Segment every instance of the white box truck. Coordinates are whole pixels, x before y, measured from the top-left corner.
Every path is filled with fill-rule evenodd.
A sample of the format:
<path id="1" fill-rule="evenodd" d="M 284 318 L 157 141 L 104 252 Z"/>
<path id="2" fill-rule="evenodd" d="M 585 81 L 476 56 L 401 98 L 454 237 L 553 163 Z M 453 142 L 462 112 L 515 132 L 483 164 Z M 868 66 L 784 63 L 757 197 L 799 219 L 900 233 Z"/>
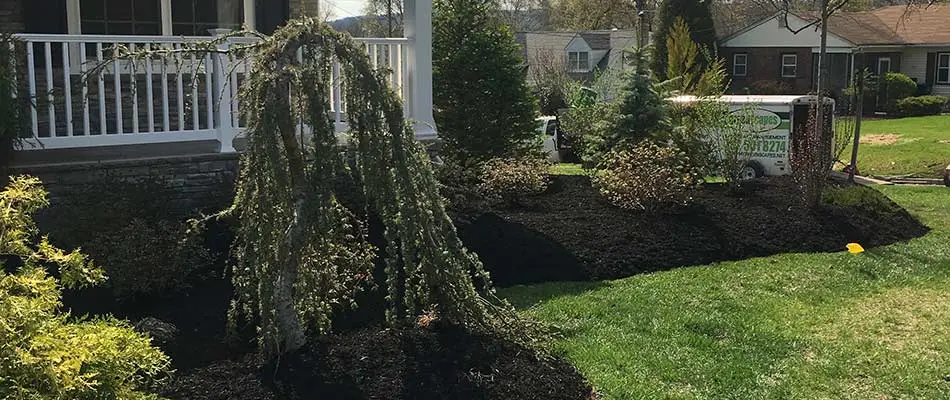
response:
<path id="1" fill-rule="evenodd" d="M 743 172 L 743 178 L 750 179 L 765 176 L 785 175 L 790 173 L 789 159 L 790 137 L 796 133 L 804 130 L 807 123 L 810 108 L 818 104 L 820 97 L 811 95 L 726 95 L 715 98 L 705 98 L 701 100 L 713 100 L 727 103 L 731 111 L 736 112 L 751 106 L 758 122 L 753 127 L 757 139 L 748 156 L 750 160 Z M 825 125 L 830 131 L 834 127 L 834 100 L 826 97 L 824 103 L 828 110 L 825 114 Z M 678 96 L 670 99 L 673 103 L 687 104 L 697 101 L 696 96 Z"/>

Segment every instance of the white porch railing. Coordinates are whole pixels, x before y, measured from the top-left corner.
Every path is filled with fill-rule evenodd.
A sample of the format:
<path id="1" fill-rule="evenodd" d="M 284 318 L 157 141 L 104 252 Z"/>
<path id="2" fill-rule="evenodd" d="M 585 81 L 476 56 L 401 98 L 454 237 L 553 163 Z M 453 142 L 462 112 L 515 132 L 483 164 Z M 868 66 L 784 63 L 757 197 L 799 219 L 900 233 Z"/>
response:
<path id="1" fill-rule="evenodd" d="M 19 34 L 18 38 L 26 44 L 25 74 L 27 81 L 24 86 L 34 104 L 30 112 L 31 132 L 25 135 L 24 150 L 30 150 L 218 140 L 220 152 L 234 152 L 233 140 L 243 132 L 237 93 L 250 69 L 251 61 L 223 53 L 203 54 L 176 53 L 173 58 L 109 62 L 111 51 L 119 46 L 129 49 L 180 49 L 188 43 L 207 41 L 210 37 L 195 37 Z M 427 84 L 412 88 L 414 66 L 409 57 L 413 53 L 410 38 L 356 38 L 363 43 L 375 67 L 388 70 L 387 79 L 407 104 L 407 117 L 427 121 L 431 111 L 431 77 Z M 331 104 L 333 121 L 338 132 L 346 129 L 346 106 L 342 98 L 342 82 L 339 65 L 335 65 L 332 74 Z M 412 93 L 421 94 L 429 99 L 429 110 L 419 115 L 412 114 Z M 247 38 L 233 38 L 220 45 L 222 50 L 249 42 Z M 107 61 L 106 68 L 89 71 Z"/>

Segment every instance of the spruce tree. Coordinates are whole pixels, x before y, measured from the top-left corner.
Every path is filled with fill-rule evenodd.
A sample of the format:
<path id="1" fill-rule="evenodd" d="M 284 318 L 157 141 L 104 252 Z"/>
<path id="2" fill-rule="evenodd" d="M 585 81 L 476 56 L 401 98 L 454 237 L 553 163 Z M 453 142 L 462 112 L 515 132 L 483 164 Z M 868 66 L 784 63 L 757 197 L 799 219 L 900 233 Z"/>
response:
<path id="1" fill-rule="evenodd" d="M 525 80 L 524 61 L 512 33 L 495 18 L 492 2 L 485 0 L 437 0 L 434 5 L 433 37 L 433 91 L 435 107 L 435 118 L 442 143 L 441 156 L 463 165 L 480 164 L 497 157 L 519 157 L 541 148 L 536 123 L 537 105 Z"/>
<path id="2" fill-rule="evenodd" d="M 711 62 L 704 54 L 715 54 L 716 35 L 709 2 L 705 0 L 663 0 L 658 11 L 656 24 L 657 28 L 652 39 L 653 49 L 651 68 L 659 81 L 663 81 L 669 79 L 667 68 L 668 54 L 667 42 L 677 17 L 682 18 L 688 26 L 692 40 L 697 43 L 701 50 L 697 61 L 698 70 L 705 70 L 707 64 Z"/>
<path id="3" fill-rule="evenodd" d="M 616 127 L 605 139 L 605 150 L 609 150 L 619 145 L 632 145 L 659 132 L 667 130 L 669 126 L 667 105 L 655 86 L 655 80 L 647 64 L 647 58 L 644 49 L 637 49 L 632 54 L 634 68 L 623 89 L 623 93 L 619 108 L 619 116 Z"/>

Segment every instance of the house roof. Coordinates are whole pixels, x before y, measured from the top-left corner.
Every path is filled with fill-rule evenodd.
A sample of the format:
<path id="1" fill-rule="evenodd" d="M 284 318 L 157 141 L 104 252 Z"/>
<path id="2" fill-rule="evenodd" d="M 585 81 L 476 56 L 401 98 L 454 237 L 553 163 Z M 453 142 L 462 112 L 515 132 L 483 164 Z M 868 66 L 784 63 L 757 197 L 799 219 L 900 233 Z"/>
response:
<path id="1" fill-rule="evenodd" d="M 950 28 L 946 27 L 950 19 L 950 4 L 935 4 L 925 8 L 910 10 L 905 6 L 891 6 L 863 12 L 840 12 L 832 15 L 829 21 L 829 32 L 856 45 L 941 45 L 950 44 Z M 774 18 L 779 14 L 773 14 L 756 22 L 747 24 L 741 29 L 733 29 L 731 33 L 726 30 L 718 31 L 723 41 L 742 34 L 752 28 Z M 811 12 L 796 11 L 789 13 L 806 21 L 814 21 L 818 19 L 818 14 Z"/>
<path id="2" fill-rule="evenodd" d="M 577 33 L 581 38 L 585 40 L 592 50 L 609 50 L 611 45 L 610 40 L 610 32 L 609 31 L 605 32 L 583 32 Z"/>

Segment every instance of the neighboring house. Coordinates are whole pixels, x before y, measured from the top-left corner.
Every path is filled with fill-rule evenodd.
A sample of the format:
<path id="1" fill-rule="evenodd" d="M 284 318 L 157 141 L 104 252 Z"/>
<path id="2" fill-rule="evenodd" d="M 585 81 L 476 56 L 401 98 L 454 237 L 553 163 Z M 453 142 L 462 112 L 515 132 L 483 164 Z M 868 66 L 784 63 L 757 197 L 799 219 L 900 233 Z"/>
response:
<path id="1" fill-rule="evenodd" d="M 855 70 L 866 67 L 873 73 L 901 72 L 913 79 L 926 91 L 950 97 L 950 5 L 936 4 L 920 11 L 907 11 L 904 6 L 885 7 L 865 12 L 839 12 L 830 18 L 828 28 L 827 47 L 832 93 L 838 93 L 851 82 Z M 732 82 L 730 91 L 737 93 L 754 92 L 766 87 L 774 91 L 778 86 L 789 93 L 805 93 L 815 90 L 820 34 L 814 26 L 801 29 L 816 19 L 807 13 L 788 13 L 787 19 L 778 14 L 760 20 L 721 38 L 719 54 L 726 59 Z M 792 30 L 801 30 L 796 35 Z"/>
<path id="2" fill-rule="evenodd" d="M 600 31 L 562 32 L 553 31 L 541 32 L 522 32 L 516 34 L 516 41 L 521 45 L 528 67 L 528 78 L 530 82 L 543 70 L 563 71 L 572 78 L 581 81 L 592 80 L 597 70 L 610 69 L 626 69 L 624 50 L 636 46 L 636 32 L 628 30 Z"/>
<path id="3" fill-rule="evenodd" d="M 234 152 L 243 131 L 236 94 L 252 61 L 232 58 L 225 54 L 187 55 L 175 61 L 144 60 L 115 62 L 84 80 L 91 67 L 111 57 L 112 47 L 177 49 L 242 26 L 267 33 L 297 15 L 319 15 L 318 0 L 0 0 L 0 30 L 11 33 L 25 43 L 23 92 L 16 95 L 32 97 L 34 105 L 24 147 L 16 156 L 17 163 L 100 161 L 110 157 L 163 157 L 195 153 Z M 404 99 L 408 117 L 417 122 L 416 133 L 422 139 L 433 138 L 431 74 L 431 0 L 406 0 L 406 26 L 412 37 L 379 39 L 357 38 L 366 47 L 377 66 L 390 70 L 388 77 Z M 345 104 L 341 104 L 340 85 L 334 85 L 331 115 L 339 131 L 346 128 Z M 231 37 L 220 44 L 222 49 L 256 40 L 250 37 Z"/>

